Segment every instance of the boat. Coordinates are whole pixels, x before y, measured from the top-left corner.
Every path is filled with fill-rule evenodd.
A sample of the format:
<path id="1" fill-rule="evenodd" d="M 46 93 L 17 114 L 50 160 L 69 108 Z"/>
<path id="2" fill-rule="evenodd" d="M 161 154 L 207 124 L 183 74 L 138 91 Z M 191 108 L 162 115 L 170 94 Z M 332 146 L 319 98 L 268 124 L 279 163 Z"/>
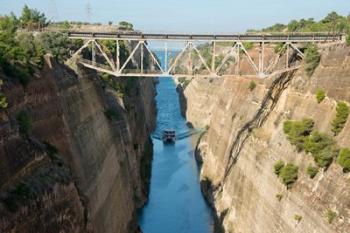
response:
<path id="1" fill-rule="evenodd" d="M 167 130 L 163 130 L 162 135 L 162 139 L 164 143 L 175 143 L 176 139 L 176 135 L 175 130 L 169 129 L 165 129 Z"/>

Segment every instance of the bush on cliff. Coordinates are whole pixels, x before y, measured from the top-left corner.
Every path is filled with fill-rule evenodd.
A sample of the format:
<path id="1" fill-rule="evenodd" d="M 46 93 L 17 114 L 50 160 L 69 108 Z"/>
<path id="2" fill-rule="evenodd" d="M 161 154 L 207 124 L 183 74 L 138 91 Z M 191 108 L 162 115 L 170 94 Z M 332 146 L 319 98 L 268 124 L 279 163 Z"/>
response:
<path id="1" fill-rule="evenodd" d="M 0 108 L 4 109 L 5 108 L 8 106 L 7 99 L 5 95 L 6 94 L 4 94 L 0 92 Z"/>
<path id="2" fill-rule="evenodd" d="M 312 180 L 317 174 L 318 172 L 318 167 L 316 167 L 309 165 L 307 168 L 307 173 Z"/>
<path id="3" fill-rule="evenodd" d="M 341 166 L 343 167 L 343 172 L 350 172 L 350 149 L 346 148 L 342 149 L 341 148 L 339 155 L 337 159 L 337 163 Z"/>
<path id="4" fill-rule="evenodd" d="M 304 149 L 304 144 L 306 139 L 310 134 L 314 126 L 314 121 L 311 119 L 307 119 L 307 118 L 300 121 L 293 121 L 289 120 L 284 122 L 283 129 L 284 133 L 287 135 L 287 139 L 291 142 L 291 144 L 296 146 L 298 151 L 300 151 Z"/>
<path id="5" fill-rule="evenodd" d="M 249 89 L 251 91 L 253 91 L 256 87 L 257 86 L 255 82 L 253 81 L 252 80 L 249 84 L 248 90 Z"/>
<path id="6" fill-rule="evenodd" d="M 328 209 L 325 214 L 325 216 L 328 222 L 329 223 L 331 224 L 333 222 L 337 215 L 336 212 L 332 211 L 334 210 Z"/>
<path id="7" fill-rule="evenodd" d="M 335 135 L 339 134 L 342 130 L 344 127 L 348 117 L 350 111 L 348 105 L 344 102 L 341 101 L 337 103 L 336 112 L 336 116 L 332 122 L 332 130 Z"/>
<path id="8" fill-rule="evenodd" d="M 292 186 L 296 181 L 298 178 L 298 166 L 295 165 L 291 163 L 288 163 L 281 169 L 279 177 L 281 178 L 282 182 L 286 185 L 288 189 L 292 187 Z"/>
<path id="9" fill-rule="evenodd" d="M 325 133 L 321 133 L 317 131 L 313 131 L 311 135 L 305 140 L 305 143 L 304 148 L 306 152 L 310 152 L 313 156 L 316 163 L 319 167 L 323 167 L 326 168 L 331 164 L 333 160 L 336 156 L 338 152 L 338 150 L 335 142 L 333 138 Z"/>
<path id="10" fill-rule="evenodd" d="M 279 160 L 274 164 L 274 173 L 278 176 L 279 176 L 282 169 L 285 165 L 283 161 Z"/>
<path id="11" fill-rule="evenodd" d="M 310 77 L 312 75 L 319 64 L 321 56 L 319 52 L 318 51 L 317 46 L 314 44 L 309 44 L 306 49 L 305 52 L 305 70 L 306 74 Z"/>
<path id="12" fill-rule="evenodd" d="M 324 90 L 322 89 L 317 89 L 316 94 L 316 98 L 318 103 L 320 103 L 325 99 L 326 95 Z"/>

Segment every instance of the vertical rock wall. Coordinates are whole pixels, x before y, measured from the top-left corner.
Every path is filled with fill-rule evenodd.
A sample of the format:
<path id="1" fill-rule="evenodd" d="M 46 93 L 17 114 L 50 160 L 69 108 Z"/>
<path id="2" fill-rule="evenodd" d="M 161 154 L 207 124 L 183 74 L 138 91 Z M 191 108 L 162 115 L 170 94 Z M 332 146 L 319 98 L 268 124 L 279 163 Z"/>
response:
<path id="1" fill-rule="evenodd" d="M 310 78 L 303 73 L 303 68 L 292 75 L 291 79 L 284 84 L 284 88 L 280 94 L 276 95 L 277 87 L 272 88 L 276 79 L 259 80 L 240 78 L 229 78 L 219 81 L 208 79 L 193 79 L 184 92 L 187 108 L 186 115 L 188 120 L 197 127 L 209 126 L 209 130 L 202 138 L 198 146 L 198 155 L 203 160 L 201 175 L 203 191 L 216 212 L 219 225 L 217 232 L 343 232 L 350 232 L 350 203 L 349 174 L 342 172 L 342 168 L 334 161 L 327 170 L 321 170 L 314 179 L 310 179 L 306 172 L 307 165 L 314 163 L 311 155 L 303 152 L 299 153 L 290 143 L 283 132 L 283 122 L 288 119 L 299 120 L 303 118 L 312 118 L 315 122 L 315 128 L 320 131 L 331 134 L 331 122 L 335 116 L 336 102 L 340 100 L 350 103 L 350 71 L 349 48 L 344 45 L 332 45 L 321 49 L 322 58 L 319 66 Z M 279 159 L 299 165 L 298 179 L 291 189 L 287 189 L 273 172 L 273 164 Z M 335 139 L 340 147 L 350 147 L 350 122 L 349 118 L 344 128 Z M 326 99 L 319 105 L 316 100 L 315 93 L 318 88 L 324 89 L 327 95 Z M 336 217 L 332 223 L 327 222 L 326 211 L 331 210 L 336 213 Z M 255 119 L 260 111 L 269 112 L 264 119 Z M 253 91 L 248 88 L 251 81 L 256 82 L 257 86 Z M 263 101 L 267 98 L 271 104 L 265 107 Z M 228 164 L 232 164 L 230 171 L 226 173 Z M 301 221 L 296 220 L 295 216 L 301 216 Z M 244 137 L 240 136 L 244 131 Z"/>
<path id="2" fill-rule="evenodd" d="M 21 204 L 26 211 L 19 210 L 11 212 L 2 203 L 0 227 L 1 232 L 111 232 L 129 233 L 137 231 L 136 211 L 147 199 L 147 177 L 141 177 L 141 170 L 147 169 L 141 161 L 143 157 L 151 158 L 149 148 L 147 154 L 145 148 L 149 147 L 149 136 L 155 124 L 155 83 L 153 79 L 116 80 L 126 85 L 128 91 L 122 95 L 101 82 L 95 72 L 82 69 L 77 70 L 78 74 L 63 65 L 57 64 L 51 59 L 47 59 L 47 64 L 24 90 L 19 84 L 7 81 L 4 90 L 10 106 L 1 112 L 2 142 L 2 170 L 4 174 L 1 189 L 3 194 L 12 189 L 15 184 L 23 182 L 26 178 L 36 173 L 38 167 L 44 169 L 57 163 L 48 154 L 44 142 L 57 148 L 59 156 L 63 160 L 67 176 L 63 183 L 52 179 L 47 190 L 41 194 L 30 198 Z M 39 147 L 43 147 L 41 152 L 44 163 L 38 163 L 38 153 L 33 152 L 36 146 L 26 147 L 26 151 L 19 152 L 16 145 L 22 145 L 25 140 L 19 135 L 16 120 L 16 113 L 25 110 L 32 119 L 33 128 L 30 140 L 36 141 Z M 106 116 L 106 110 L 113 110 L 113 120 Z M 14 161 L 20 161 L 15 169 L 10 169 Z M 11 228 L 6 222 L 15 221 Z M 34 204 L 37 208 L 27 209 Z M 64 224 L 64 219 L 69 222 Z"/>

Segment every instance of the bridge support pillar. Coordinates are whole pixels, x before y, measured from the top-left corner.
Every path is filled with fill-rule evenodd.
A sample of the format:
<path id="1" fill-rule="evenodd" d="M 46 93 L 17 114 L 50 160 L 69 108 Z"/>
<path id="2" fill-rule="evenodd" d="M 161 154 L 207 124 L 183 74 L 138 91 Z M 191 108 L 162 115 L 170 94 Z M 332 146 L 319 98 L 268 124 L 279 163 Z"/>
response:
<path id="1" fill-rule="evenodd" d="M 143 73 L 144 69 L 144 41 L 141 41 L 140 50 L 141 50 L 140 59 L 141 73 Z"/>
<path id="2" fill-rule="evenodd" d="M 236 64 L 237 62 L 236 71 L 236 75 L 239 75 L 240 73 L 240 56 L 241 46 L 241 42 L 237 42 L 237 52 L 236 61 L 237 59 Z"/>
<path id="3" fill-rule="evenodd" d="M 212 41 L 212 52 L 211 67 L 211 73 L 215 73 L 215 67 L 216 51 L 216 45 L 215 41 Z"/>
<path id="4" fill-rule="evenodd" d="M 165 41 L 164 48 L 164 70 L 166 71 L 168 70 L 167 65 L 168 67 L 168 47 L 166 42 Z"/>
<path id="5" fill-rule="evenodd" d="M 193 46 L 192 42 L 189 42 L 189 57 L 188 68 L 188 72 L 191 77 L 193 74 L 193 73 L 192 66 L 193 68 L 192 60 L 192 56 Z"/>
<path id="6" fill-rule="evenodd" d="M 264 76 L 264 42 L 260 42 L 259 55 L 259 75 L 260 77 Z"/>
<path id="7" fill-rule="evenodd" d="M 286 42 L 286 66 L 285 64 L 286 68 L 287 70 L 289 67 L 289 53 L 290 43 L 288 42 Z"/>
<path id="8" fill-rule="evenodd" d="M 92 47 L 92 60 L 95 64 L 96 60 L 96 55 L 95 44 L 95 40 L 93 40 L 92 45 L 91 49 Z"/>
<path id="9" fill-rule="evenodd" d="M 116 69 L 118 73 L 120 69 L 120 49 L 119 40 L 116 40 Z"/>

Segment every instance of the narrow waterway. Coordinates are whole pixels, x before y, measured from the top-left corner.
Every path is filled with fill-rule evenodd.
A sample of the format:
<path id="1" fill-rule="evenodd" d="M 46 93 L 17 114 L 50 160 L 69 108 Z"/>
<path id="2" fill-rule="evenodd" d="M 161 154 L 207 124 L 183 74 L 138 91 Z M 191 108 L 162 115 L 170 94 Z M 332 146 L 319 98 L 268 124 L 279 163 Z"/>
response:
<path id="1" fill-rule="evenodd" d="M 139 222 L 143 233 L 208 233 L 212 232 L 212 218 L 210 210 L 205 202 L 200 190 L 197 165 L 194 156 L 194 145 L 192 137 L 176 141 L 176 143 L 168 145 L 157 139 L 153 139 L 154 147 L 154 153 L 149 201 L 145 207 L 140 211 L 139 218 Z M 170 78 L 161 78 L 157 87 L 157 94 L 156 98 L 158 111 L 157 118 L 157 125 L 155 133 L 160 133 L 163 129 L 170 128 L 175 129 L 177 133 L 188 131 L 185 119 L 181 116 L 178 95 L 176 91 L 174 80 Z"/>

